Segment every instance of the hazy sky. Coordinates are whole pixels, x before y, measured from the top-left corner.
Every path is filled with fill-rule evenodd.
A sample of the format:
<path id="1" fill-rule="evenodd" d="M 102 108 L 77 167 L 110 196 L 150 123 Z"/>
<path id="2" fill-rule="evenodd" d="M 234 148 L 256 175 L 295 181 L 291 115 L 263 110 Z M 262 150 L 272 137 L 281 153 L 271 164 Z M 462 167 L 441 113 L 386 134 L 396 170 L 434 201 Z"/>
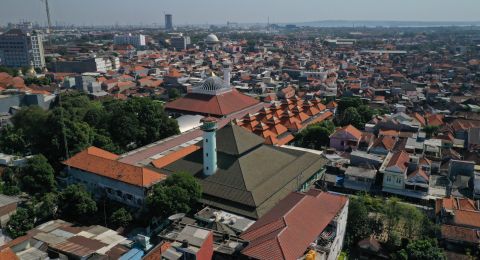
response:
<path id="1" fill-rule="evenodd" d="M 223 24 L 228 21 L 235 22 L 266 22 L 269 15 L 271 23 L 280 22 L 298 22 L 328 20 L 389 20 L 412 21 L 480 21 L 480 0 L 49 0 L 51 10 L 52 22 L 86 25 L 95 24 L 151 24 L 156 23 L 160 25 L 164 23 L 163 12 L 172 13 L 174 17 L 174 24 Z M 17 22 L 23 20 L 28 20 L 45 24 L 46 18 L 44 6 L 41 0 L 0 0 L 0 23 Z"/>

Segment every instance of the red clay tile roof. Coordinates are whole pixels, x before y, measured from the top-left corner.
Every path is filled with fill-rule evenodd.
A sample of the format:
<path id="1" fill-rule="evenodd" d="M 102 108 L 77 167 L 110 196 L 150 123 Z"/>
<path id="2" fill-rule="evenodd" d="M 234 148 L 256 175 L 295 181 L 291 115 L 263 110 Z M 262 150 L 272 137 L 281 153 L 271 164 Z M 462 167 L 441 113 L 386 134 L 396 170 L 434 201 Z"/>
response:
<path id="1" fill-rule="evenodd" d="M 474 229 L 455 226 L 447 225 L 442 225 L 441 228 L 441 234 L 442 238 L 457 241 L 467 242 L 472 243 L 479 244 L 480 242 L 480 231 Z"/>
<path id="2" fill-rule="evenodd" d="M 354 137 L 358 140 L 360 140 L 362 135 L 362 132 L 353 126 L 351 125 L 349 125 L 342 128 L 336 130 L 332 135 L 333 136 L 335 136 L 342 132 L 346 132 Z"/>
<path id="3" fill-rule="evenodd" d="M 480 212 L 476 211 L 458 210 L 456 210 L 454 215 L 454 219 L 453 221 L 456 225 L 467 226 L 476 228 L 480 228 Z"/>
<path id="4" fill-rule="evenodd" d="M 115 180 L 141 187 L 149 187 L 154 184 L 165 179 L 165 175 L 153 171 L 146 168 L 135 166 L 117 161 L 119 155 L 116 155 L 95 147 L 91 147 L 75 155 L 62 163 L 68 166 Z"/>
<path id="5" fill-rule="evenodd" d="M 417 113 L 415 113 L 411 116 L 413 116 L 413 118 L 417 120 L 421 125 L 421 126 L 425 126 L 426 124 L 425 118 L 421 115 Z"/>
<path id="6" fill-rule="evenodd" d="M 396 140 L 394 137 L 388 136 L 382 136 L 378 138 L 377 138 L 372 146 L 373 147 L 380 147 L 384 148 L 389 151 L 393 150 L 394 146 L 395 146 Z"/>
<path id="7" fill-rule="evenodd" d="M 292 260 L 301 257 L 310 245 L 342 209 L 348 201 L 347 197 L 319 191 L 320 190 L 312 190 L 305 194 L 295 192 L 290 194 L 275 207 L 251 226 L 248 230 L 241 234 L 242 238 L 250 242 L 248 246 L 242 251 L 242 254 L 257 259 L 283 259 Z"/>
<path id="8" fill-rule="evenodd" d="M 387 168 L 394 166 L 396 166 L 400 168 L 400 169 L 404 171 L 407 169 L 407 165 L 410 159 L 409 154 L 403 151 L 395 152 L 388 163 Z"/>
<path id="9" fill-rule="evenodd" d="M 15 260 L 20 259 L 14 252 L 11 248 L 6 248 L 1 250 L 0 251 L 0 260 Z"/>
<path id="10" fill-rule="evenodd" d="M 437 213 L 443 208 L 450 211 L 455 210 L 462 210 L 479 211 L 479 209 L 477 205 L 473 200 L 465 198 L 452 197 L 448 197 L 446 198 L 438 199 L 436 209 Z"/>
<path id="11" fill-rule="evenodd" d="M 207 95 L 192 93 L 190 93 L 183 97 L 165 104 L 166 109 L 196 113 L 200 113 L 206 115 L 225 116 L 252 106 L 258 104 L 259 101 L 246 95 L 240 93 L 236 90 L 234 90 L 218 95 Z"/>

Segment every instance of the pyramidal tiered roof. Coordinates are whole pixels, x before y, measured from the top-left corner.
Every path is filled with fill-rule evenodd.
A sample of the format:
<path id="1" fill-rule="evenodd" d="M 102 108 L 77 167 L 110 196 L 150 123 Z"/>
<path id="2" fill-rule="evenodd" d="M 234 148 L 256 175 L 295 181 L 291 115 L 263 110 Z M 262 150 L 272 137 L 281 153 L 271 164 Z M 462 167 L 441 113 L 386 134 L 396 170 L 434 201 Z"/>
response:
<path id="1" fill-rule="evenodd" d="M 229 124 L 217 131 L 216 135 L 217 141 L 217 152 L 218 170 L 214 175 L 208 176 L 203 175 L 203 151 L 200 149 L 162 168 L 162 172 L 171 173 L 182 171 L 189 172 L 198 178 L 202 186 L 204 194 L 202 198 L 202 203 L 252 218 L 257 218 L 264 214 L 288 193 L 295 190 L 299 183 L 303 183 L 314 175 L 325 165 L 326 159 L 318 155 L 264 144 L 264 138 L 258 136 L 235 124 Z"/>

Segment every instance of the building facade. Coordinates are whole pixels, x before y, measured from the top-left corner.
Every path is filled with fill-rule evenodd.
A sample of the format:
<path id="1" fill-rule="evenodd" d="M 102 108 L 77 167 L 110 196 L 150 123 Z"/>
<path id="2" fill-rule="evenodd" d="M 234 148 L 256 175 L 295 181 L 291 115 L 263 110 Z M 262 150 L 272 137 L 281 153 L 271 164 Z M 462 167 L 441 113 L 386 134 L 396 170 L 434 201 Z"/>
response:
<path id="1" fill-rule="evenodd" d="M 53 63 L 52 67 L 52 71 L 56 72 L 65 73 L 75 73 L 96 72 L 102 72 L 104 73 L 110 70 L 114 70 L 115 71 L 119 69 L 120 65 L 120 61 L 118 57 L 98 57 L 96 58 L 91 58 L 83 60 L 69 61 L 61 61 Z"/>
<path id="2" fill-rule="evenodd" d="M 45 61 L 42 35 L 35 32 L 29 33 L 25 33 L 18 29 L 12 29 L 1 35 L 0 36 L 0 64 L 9 67 L 13 67 L 15 68 L 32 66 L 36 68 L 45 68 Z"/>
<path id="3" fill-rule="evenodd" d="M 131 34 L 129 33 L 130 34 L 120 35 L 115 35 L 113 40 L 115 45 L 132 45 L 136 48 L 147 45 L 146 44 L 146 42 L 145 35 L 140 34 L 136 35 Z"/>
<path id="4" fill-rule="evenodd" d="M 170 39 L 171 45 L 175 50 L 184 50 L 188 48 L 188 47 L 191 43 L 190 37 L 188 36 L 179 36 L 177 37 L 173 37 Z"/>
<path id="5" fill-rule="evenodd" d="M 165 29 L 168 31 L 172 31 L 173 29 L 173 15 L 171 14 L 165 14 Z"/>

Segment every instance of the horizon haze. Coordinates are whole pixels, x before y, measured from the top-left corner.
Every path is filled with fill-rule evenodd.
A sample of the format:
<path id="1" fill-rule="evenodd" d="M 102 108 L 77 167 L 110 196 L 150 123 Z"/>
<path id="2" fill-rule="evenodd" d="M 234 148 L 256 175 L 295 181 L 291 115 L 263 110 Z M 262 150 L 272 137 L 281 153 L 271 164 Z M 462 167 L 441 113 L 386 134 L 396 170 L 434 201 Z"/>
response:
<path id="1" fill-rule="evenodd" d="M 88 0 L 77 1 L 73 0 L 49 0 L 53 25 L 141 25 L 164 24 L 164 13 L 172 13 L 174 25 L 224 24 L 228 22 L 243 23 L 274 23 L 305 23 L 323 21 L 338 21 L 433 22 L 479 22 L 478 11 L 480 7 L 480 1 L 474 0 L 451 1 L 447 0 L 405 0 L 401 1 L 385 0 L 348 0 L 333 2 L 313 0 L 304 0 L 297 2 L 286 0 L 265 0 L 261 1 L 247 0 L 243 1 L 219 0 L 198 1 L 190 0 L 175 1 L 171 0 L 160 1 L 150 0 L 127 1 L 123 0 L 104 0 L 100 1 Z M 43 25 L 47 23 L 44 4 L 41 0 L 3 0 L 2 7 L 0 11 L 0 24 L 4 25 L 10 22 L 29 21 Z"/>

